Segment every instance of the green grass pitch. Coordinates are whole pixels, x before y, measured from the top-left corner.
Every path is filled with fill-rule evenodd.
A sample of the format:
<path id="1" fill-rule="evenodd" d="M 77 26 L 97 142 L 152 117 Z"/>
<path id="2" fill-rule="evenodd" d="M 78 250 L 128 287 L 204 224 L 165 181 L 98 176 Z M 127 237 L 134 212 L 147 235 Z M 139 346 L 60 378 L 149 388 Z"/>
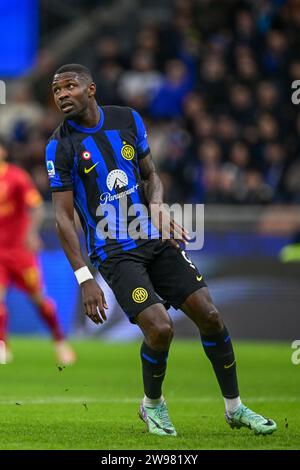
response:
<path id="1" fill-rule="evenodd" d="M 245 403 L 256 411 L 277 420 L 278 431 L 271 436 L 255 436 L 247 429 L 231 430 L 224 420 L 224 409 L 217 385 L 209 363 L 204 354 L 200 343 L 174 340 L 169 356 L 168 371 L 164 389 L 171 417 L 177 429 L 178 437 L 159 437 L 148 434 L 137 414 L 139 402 L 142 396 L 141 372 L 138 343 L 107 343 L 97 340 L 73 341 L 78 355 L 77 365 L 60 369 L 55 363 L 52 345 L 49 340 L 14 338 L 11 342 L 15 360 L 10 364 L 0 366 L 0 429 L 0 449 L 154 449 L 300 449 L 300 366 L 293 365 L 290 358 L 292 351 L 289 343 L 235 343 L 241 393 Z"/>

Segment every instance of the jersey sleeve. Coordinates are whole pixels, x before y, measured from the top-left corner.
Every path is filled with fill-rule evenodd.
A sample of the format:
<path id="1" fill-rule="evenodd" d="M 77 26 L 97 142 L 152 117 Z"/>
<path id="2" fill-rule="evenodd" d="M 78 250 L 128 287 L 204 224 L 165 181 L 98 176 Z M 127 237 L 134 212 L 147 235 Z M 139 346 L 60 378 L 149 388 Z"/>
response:
<path id="1" fill-rule="evenodd" d="M 147 156 L 150 152 L 150 150 L 147 138 L 147 132 L 145 126 L 141 117 L 135 110 L 132 110 L 133 116 L 135 121 L 137 134 L 137 149 L 138 159 L 141 159 Z"/>
<path id="2" fill-rule="evenodd" d="M 72 175 L 73 163 L 73 159 L 72 150 L 65 147 L 62 141 L 57 139 L 51 139 L 48 143 L 46 147 L 46 165 L 50 186 L 51 192 L 60 191 L 65 191 L 73 189 L 73 180 Z"/>

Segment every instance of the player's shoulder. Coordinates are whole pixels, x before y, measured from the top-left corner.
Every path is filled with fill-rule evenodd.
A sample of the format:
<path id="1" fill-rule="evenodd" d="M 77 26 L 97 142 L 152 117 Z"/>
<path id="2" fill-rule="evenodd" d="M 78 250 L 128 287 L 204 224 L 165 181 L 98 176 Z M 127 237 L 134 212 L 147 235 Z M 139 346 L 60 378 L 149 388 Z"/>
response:
<path id="1" fill-rule="evenodd" d="M 69 131 L 65 121 L 62 121 L 49 138 L 46 145 L 46 152 L 55 149 L 59 146 L 59 148 L 64 149 L 68 154 L 70 149 L 72 152 L 72 146 Z"/>
<path id="2" fill-rule="evenodd" d="M 53 132 L 51 136 L 49 138 L 47 143 L 52 142 L 50 141 L 55 141 L 61 144 L 67 144 L 69 140 L 69 134 L 67 126 L 65 121 L 62 121 L 58 126 Z"/>
<path id="3" fill-rule="evenodd" d="M 134 122 L 133 109 L 126 106 L 109 105 L 105 106 L 101 106 L 104 114 L 104 121 L 103 130 L 107 130 L 119 128 L 118 129 L 128 128 L 134 126 Z"/>

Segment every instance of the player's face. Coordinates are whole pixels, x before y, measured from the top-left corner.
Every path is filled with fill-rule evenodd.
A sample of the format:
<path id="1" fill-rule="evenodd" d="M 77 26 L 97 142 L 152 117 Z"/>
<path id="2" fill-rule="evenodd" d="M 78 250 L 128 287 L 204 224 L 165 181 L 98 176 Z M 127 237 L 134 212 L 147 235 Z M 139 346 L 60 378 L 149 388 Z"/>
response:
<path id="1" fill-rule="evenodd" d="M 61 111 L 70 119 L 71 119 L 83 113 L 87 108 L 91 97 L 94 97 L 95 84 L 89 84 L 86 79 L 73 72 L 67 72 L 55 75 L 52 83 L 52 87 L 55 103 L 59 109 Z"/>

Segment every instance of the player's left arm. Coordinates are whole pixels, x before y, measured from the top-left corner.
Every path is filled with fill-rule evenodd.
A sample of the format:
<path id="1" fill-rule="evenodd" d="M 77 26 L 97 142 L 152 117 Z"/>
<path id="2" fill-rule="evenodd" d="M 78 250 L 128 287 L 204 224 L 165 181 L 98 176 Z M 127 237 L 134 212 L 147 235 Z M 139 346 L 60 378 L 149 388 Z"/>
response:
<path id="1" fill-rule="evenodd" d="M 149 206 L 156 204 L 160 205 L 163 204 L 163 186 L 161 181 L 158 175 L 150 152 L 144 158 L 139 160 L 139 165 L 141 176 L 143 180 L 144 188 L 144 192 L 147 202 Z"/>
<path id="2" fill-rule="evenodd" d="M 171 216 L 167 208 L 163 203 L 163 186 L 155 167 L 151 154 L 150 153 L 139 162 L 140 172 L 144 182 L 144 193 L 150 210 L 152 223 L 159 229 L 163 239 L 170 240 L 173 245 L 178 248 L 179 246 L 175 240 L 179 240 L 188 243 L 190 239 L 186 230 L 182 225 L 177 223 Z"/>
<path id="3" fill-rule="evenodd" d="M 160 179 L 156 171 L 154 163 L 151 155 L 147 136 L 147 132 L 143 121 L 140 115 L 134 110 L 132 110 L 133 117 L 135 122 L 136 130 L 136 138 L 137 158 L 142 179 L 143 179 L 144 191 L 147 202 L 150 208 L 153 205 L 163 205 L 163 187 Z"/>
<path id="4" fill-rule="evenodd" d="M 147 138 L 147 133 L 142 118 L 136 111 L 132 110 L 136 126 L 137 144 L 137 155 L 141 177 L 142 177 L 144 186 L 144 192 L 151 214 L 151 219 L 154 225 L 158 228 L 164 240 L 171 240 L 171 242 L 174 246 L 179 247 L 178 243 L 174 240 L 178 239 L 188 244 L 189 239 L 188 232 L 170 216 L 169 212 L 163 203 L 163 186 L 155 167 L 151 154 Z"/>

